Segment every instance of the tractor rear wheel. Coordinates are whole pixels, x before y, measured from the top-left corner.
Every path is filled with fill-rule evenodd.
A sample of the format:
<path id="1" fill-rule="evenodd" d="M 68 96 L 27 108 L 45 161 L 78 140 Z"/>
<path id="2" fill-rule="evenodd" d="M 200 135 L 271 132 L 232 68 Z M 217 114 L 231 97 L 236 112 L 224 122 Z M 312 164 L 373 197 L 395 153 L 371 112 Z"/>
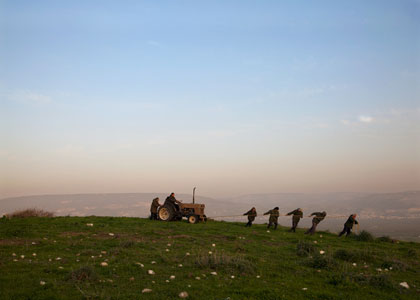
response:
<path id="1" fill-rule="evenodd" d="M 188 222 L 192 224 L 193 224 L 197 223 L 199 219 L 198 216 L 194 215 L 189 215 L 188 218 Z"/>
<path id="2" fill-rule="evenodd" d="M 160 208 L 158 212 L 159 219 L 163 221 L 171 221 L 174 217 L 175 213 L 172 207 L 168 206 L 169 205 L 165 205 L 161 207 Z"/>

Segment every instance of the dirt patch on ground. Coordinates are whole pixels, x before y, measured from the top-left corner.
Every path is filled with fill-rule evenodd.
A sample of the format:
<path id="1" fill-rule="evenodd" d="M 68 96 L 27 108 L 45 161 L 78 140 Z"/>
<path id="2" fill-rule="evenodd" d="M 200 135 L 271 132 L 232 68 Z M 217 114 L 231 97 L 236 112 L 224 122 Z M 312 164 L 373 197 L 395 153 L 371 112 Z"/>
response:
<path id="1" fill-rule="evenodd" d="M 32 240 L 18 239 L 0 239 L 0 246 L 4 246 L 19 245 L 32 244 L 32 242 L 36 242 Z"/>
<path id="2" fill-rule="evenodd" d="M 181 239 L 192 238 L 192 236 L 181 234 L 180 235 L 168 236 L 168 239 Z"/>
<path id="3" fill-rule="evenodd" d="M 78 236 L 82 236 L 80 235 L 85 236 L 89 234 L 85 232 L 63 232 L 59 235 L 62 236 L 67 237 L 72 236 L 70 237 Z"/>

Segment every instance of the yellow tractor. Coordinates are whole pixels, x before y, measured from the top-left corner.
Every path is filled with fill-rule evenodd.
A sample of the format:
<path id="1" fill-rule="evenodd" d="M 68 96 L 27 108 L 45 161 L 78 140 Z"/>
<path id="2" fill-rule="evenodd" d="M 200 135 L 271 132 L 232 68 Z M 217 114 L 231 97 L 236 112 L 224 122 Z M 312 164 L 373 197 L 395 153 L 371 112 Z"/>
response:
<path id="1" fill-rule="evenodd" d="M 194 186 L 193 192 L 193 196 L 192 203 L 184 203 L 180 202 L 179 204 L 174 204 L 167 201 L 159 208 L 158 212 L 158 216 L 160 220 L 165 221 L 173 221 L 182 220 L 183 217 L 187 218 L 188 222 L 193 224 L 202 221 L 206 222 L 207 218 L 204 213 L 205 205 L 203 204 L 195 204 L 195 192 L 196 188 Z"/>

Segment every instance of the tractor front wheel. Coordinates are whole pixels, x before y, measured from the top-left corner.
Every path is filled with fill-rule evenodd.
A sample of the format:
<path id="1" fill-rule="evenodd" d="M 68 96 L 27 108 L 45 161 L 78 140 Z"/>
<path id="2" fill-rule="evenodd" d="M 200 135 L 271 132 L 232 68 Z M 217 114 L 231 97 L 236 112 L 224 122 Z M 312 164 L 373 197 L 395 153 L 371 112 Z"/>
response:
<path id="1" fill-rule="evenodd" d="M 193 224 L 197 223 L 199 219 L 198 216 L 194 215 L 190 215 L 189 217 L 188 215 L 188 222 L 192 224 Z"/>

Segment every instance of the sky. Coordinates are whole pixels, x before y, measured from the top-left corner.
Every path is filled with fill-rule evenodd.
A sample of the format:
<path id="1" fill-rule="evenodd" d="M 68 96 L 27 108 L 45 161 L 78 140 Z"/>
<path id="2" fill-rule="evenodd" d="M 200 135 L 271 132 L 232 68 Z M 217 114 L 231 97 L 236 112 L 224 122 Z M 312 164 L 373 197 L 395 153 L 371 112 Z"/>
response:
<path id="1" fill-rule="evenodd" d="M 23 195 L 65 193 L 162 192 L 186 193 L 196 186 L 199 194 L 218 197 L 258 193 L 304 192 L 393 192 L 420 189 L 420 0 L 291 1 L 38 1 L 0 0 L 0 198 Z"/>

